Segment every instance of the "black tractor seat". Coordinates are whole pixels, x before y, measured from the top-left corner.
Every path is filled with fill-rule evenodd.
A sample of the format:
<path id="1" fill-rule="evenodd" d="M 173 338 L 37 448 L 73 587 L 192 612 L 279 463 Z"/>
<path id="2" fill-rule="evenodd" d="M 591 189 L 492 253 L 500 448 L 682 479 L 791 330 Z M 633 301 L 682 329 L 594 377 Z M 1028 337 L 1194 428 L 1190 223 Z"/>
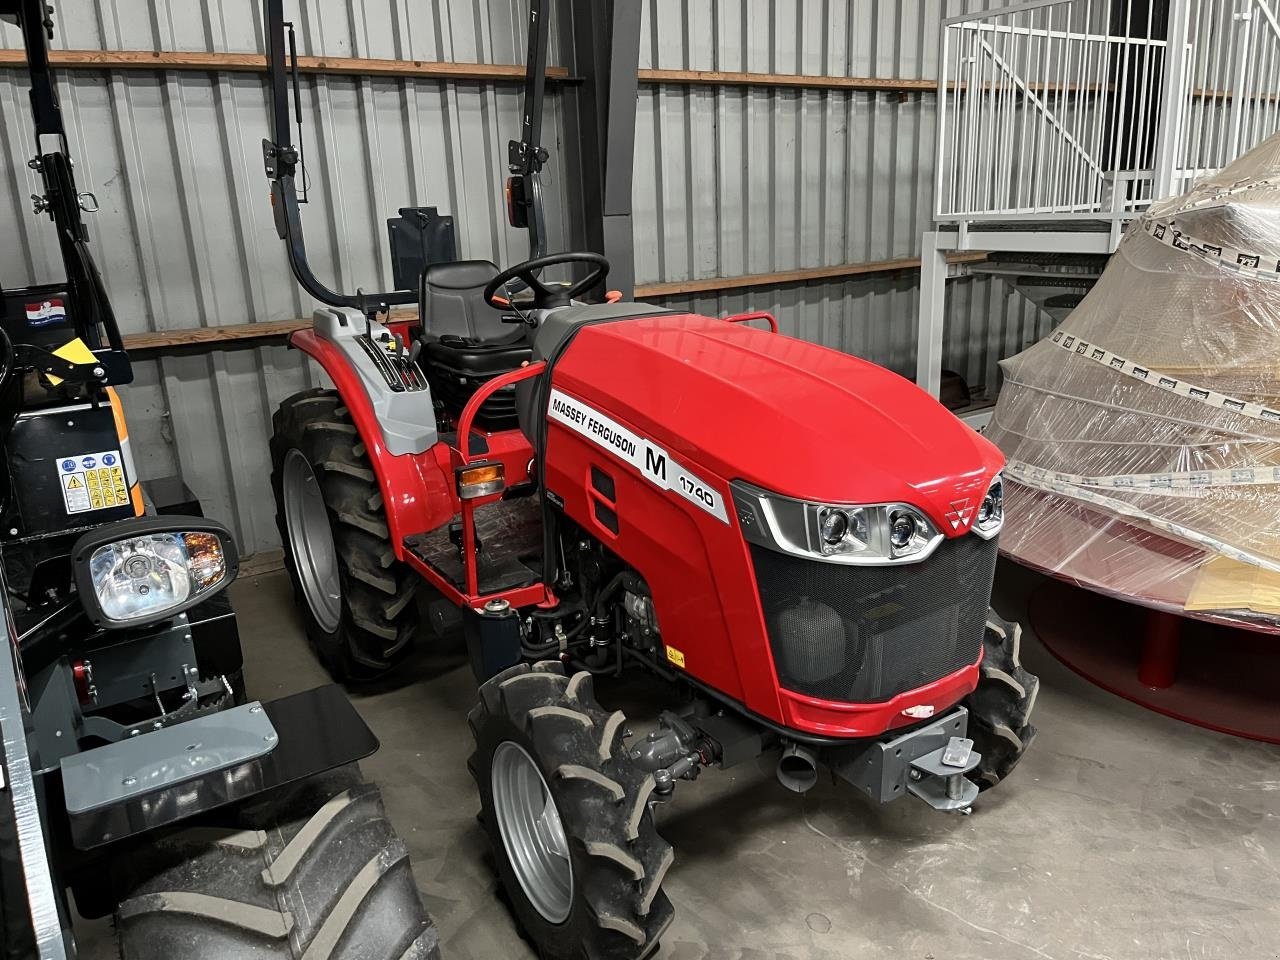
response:
<path id="1" fill-rule="evenodd" d="M 420 289 L 420 310 L 425 371 L 434 396 L 454 418 L 459 417 L 466 404 L 479 387 L 493 377 L 516 369 L 531 358 L 532 350 L 527 326 L 503 324 L 500 313 L 484 302 L 483 288 L 499 271 L 493 263 L 481 259 L 429 265 L 422 275 Z M 481 408 L 476 418 L 477 425 L 490 430 L 514 429 L 518 426 L 514 387 L 497 391 Z"/>

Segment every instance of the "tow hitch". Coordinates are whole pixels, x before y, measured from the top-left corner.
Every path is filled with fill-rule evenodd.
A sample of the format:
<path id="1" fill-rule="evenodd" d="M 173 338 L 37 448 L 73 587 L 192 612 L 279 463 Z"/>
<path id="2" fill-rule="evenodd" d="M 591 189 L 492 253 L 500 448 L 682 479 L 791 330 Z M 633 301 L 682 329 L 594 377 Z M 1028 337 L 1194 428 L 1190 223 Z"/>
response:
<path id="1" fill-rule="evenodd" d="M 968 813 L 979 792 L 977 784 L 965 776 L 979 765 L 981 756 L 967 737 L 968 710 L 958 707 L 931 723 L 896 737 L 881 740 L 867 746 L 833 752 L 826 759 L 836 774 L 877 802 L 884 803 L 910 793 L 939 811 Z"/>

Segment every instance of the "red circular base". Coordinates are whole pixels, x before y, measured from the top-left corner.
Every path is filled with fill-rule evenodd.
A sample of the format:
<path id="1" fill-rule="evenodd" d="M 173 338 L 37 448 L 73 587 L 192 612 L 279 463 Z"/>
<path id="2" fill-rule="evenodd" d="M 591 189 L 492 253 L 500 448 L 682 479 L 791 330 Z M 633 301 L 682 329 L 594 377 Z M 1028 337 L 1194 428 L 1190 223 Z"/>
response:
<path id="1" fill-rule="evenodd" d="M 1276 708 L 1280 679 L 1280 638 L 1161 613 L 1051 579 L 1035 589 L 1028 598 L 1031 624 L 1044 645 L 1068 667 L 1101 687 L 1152 710 L 1197 725 L 1251 739 L 1280 744 L 1280 711 Z"/>

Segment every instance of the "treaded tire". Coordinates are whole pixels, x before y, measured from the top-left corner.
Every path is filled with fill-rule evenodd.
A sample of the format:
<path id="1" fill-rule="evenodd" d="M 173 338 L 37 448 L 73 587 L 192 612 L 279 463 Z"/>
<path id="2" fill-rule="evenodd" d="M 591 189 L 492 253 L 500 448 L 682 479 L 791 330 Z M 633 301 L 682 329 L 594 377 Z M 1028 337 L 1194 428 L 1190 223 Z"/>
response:
<path id="1" fill-rule="evenodd" d="M 1038 691 L 1039 679 L 1020 665 L 1021 625 L 1002 619 L 993 609 L 989 612 L 984 638 L 984 655 L 978 687 L 964 702 L 970 712 L 969 734 L 982 758 L 972 776 L 982 791 L 994 786 L 1010 774 L 1034 740 L 1037 731 L 1029 721 Z"/>
<path id="2" fill-rule="evenodd" d="M 439 960 L 437 931 L 422 906 L 409 865 L 407 849 L 388 822 L 378 790 L 362 780 L 354 765 L 307 781 L 280 798 L 231 814 L 225 827 L 198 826 L 166 835 L 116 865 L 115 888 L 124 892 L 114 918 L 122 960 L 172 960 L 177 957 L 216 960 L 272 960 L 322 957 L 326 960 Z"/>
<path id="3" fill-rule="evenodd" d="M 288 397 L 274 414 L 271 447 L 277 522 L 296 602 L 304 616 L 307 634 L 327 670 L 338 682 L 371 679 L 388 671 L 408 655 L 420 633 L 414 596 L 421 580 L 396 558 L 390 540 L 382 496 L 365 448 L 337 392 L 330 389 L 313 389 Z M 306 599 L 288 534 L 282 485 L 284 459 L 293 448 L 301 452 L 314 472 L 328 513 L 335 544 L 341 590 L 341 615 L 336 629 L 329 631 L 318 621 Z"/>
<path id="4" fill-rule="evenodd" d="M 488 836 L 500 881 L 518 923 L 543 960 L 632 960 L 652 955 L 674 911 L 660 885 L 674 858 L 672 847 L 657 834 L 649 804 L 654 784 L 652 775 L 639 770 L 626 751 L 623 713 L 604 711 L 595 699 L 591 675 L 584 672 L 568 679 L 558 662 L 516 665 L 483 684 L 468 719 L 478 747 L 467 763 L 482 798 L 480 820 Z M 509 859 L 495 811 L 492 778 L 494 752 L 507 740 L 521 746 L 536 764 L 556 806 L 567 840 L 572 873 L 572 890 L 568 915 L 562 923 L 550 923 L 529 900 Z"/>

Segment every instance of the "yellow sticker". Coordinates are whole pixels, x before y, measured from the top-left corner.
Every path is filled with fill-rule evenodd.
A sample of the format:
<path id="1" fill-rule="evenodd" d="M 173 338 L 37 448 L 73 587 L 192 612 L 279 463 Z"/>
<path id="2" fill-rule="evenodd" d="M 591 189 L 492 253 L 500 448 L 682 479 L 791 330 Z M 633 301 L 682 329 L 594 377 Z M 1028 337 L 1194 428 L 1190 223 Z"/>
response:
<path id="1" fill-rule="evenodd" d="M 685 656 L 682 652 L 672 647 L 666 646 L 666 657 L 671 663 L 683 669 L 686 665 Z"/>
<path id="2" fill-rule="evenodd" d="M 71 363 L 81 365 L 93 364 L 97 362 L 97 358 L 83 341 L 77 337 L 53 351 L 54 355 Z M 46 377 L 55 386 L 63 382 L 61 378 L 51 374 Z"/>

